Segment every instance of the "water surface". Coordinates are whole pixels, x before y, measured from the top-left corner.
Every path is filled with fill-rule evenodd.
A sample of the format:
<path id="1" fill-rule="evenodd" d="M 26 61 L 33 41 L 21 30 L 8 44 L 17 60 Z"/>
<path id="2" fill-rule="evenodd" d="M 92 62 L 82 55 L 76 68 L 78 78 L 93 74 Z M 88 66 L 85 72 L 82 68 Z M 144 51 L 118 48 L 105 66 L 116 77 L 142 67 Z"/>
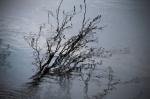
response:
<path id="1" fill-rule="evenodd" d="M 86 99 L 91 97 L 98 96 L 102 89 L 105 84 L 101 83 L 103 80 L 91 78 L 88 84 L 88 92 L 84 82 L 80 77 L 72 77 L 69 79 L 56 77 L 47 79 L 38 87 L 29 87 L 24 85 L 31 80 L 30 78 L 35 72 L 35 68 L 32 64 L 33 60 L 31 48 L 26 43 L 23 38 L 26 33 L 37 31 L 40 25 L 47 22 L 47 10 L 55 10 L 60 0 L 24 0 L 16 0 L 12 1 L 6 0 L 8 1 L 1 2 L 0 27 L 0 80 L 1 78 L 0 87 L 0 97 L 8 99 L 11 98 L 13 99 L 22 93 L 24 93 L 23 97 L 37 98 L 38 97 L 42 99 L 49 99 L 50 96 L 53 99 Z M 98 14 L 102 14 L 102 18 L 101 25 L 106 27 L 101 31 L 99 32 L 97 36 L 99 40 L 99 44 L 96 45 L 107 49 L 112 51 L 113 57 L 103 60 L 103 67 L 105 68 L 111 66 L 115 73 L 116 77 L 124 81 L 137 77 L 141 78 L 139 83 L 117 85 L 115 90 L 114 90 L 108 95 L 103 99 L 139 99 L 148 99 L 150 98 L 149 94 L 150 88 L 148 85 L 150 81 L 149 67 L 150 63 L 149 56 L 150 58 L 150 46 L 149 42 L 150 32 L 149 8 L 150 2 L 147 0 L 87 0 L 87 16 L 92 17 L 96 16 Z M 73 5 L 79 6 L 82 2 L 82 0 L 64 0 L 63 7 L 64 9 L 68 10 L 73 7 Z M 28 97 L 26 92 L 30 91 L 32 97 Z M 101 73 L 103 71 L 96 71 L 93 75 L 97 73 Z M 75 18 L 80 20 L 80 17 Z M 76 26 L 79 23 L 75 22 Z"/>

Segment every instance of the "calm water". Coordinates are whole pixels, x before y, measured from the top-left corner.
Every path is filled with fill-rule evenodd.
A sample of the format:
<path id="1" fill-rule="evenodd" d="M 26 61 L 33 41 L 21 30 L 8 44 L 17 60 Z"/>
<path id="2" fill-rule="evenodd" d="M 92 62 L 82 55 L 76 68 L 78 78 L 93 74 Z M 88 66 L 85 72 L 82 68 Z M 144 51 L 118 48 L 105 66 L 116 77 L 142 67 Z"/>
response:
<path id="1" fill-rule="evenodd" d="M 47 10 L 55 10 L 60 0 L 16 0 L 12 1 L 6 0 L 5 2 L 1 2 L 0 27 L 0 99 L 14 99 L 18 97 L 18 99 L 24 98 L 26 99 L 30 98 L 41 99 L 88 99 L 99 97 L 106 85 L 105 79 L 94 78 L 94 75 L 105 72 L 98 69 L 94 71 L 93 76 L 88 83 L 88 88 L 84 81 L 79 77 L 70 77 L 70 79 L 57 77 L 46 77 L 40 85 L 35 87 L 25 84 L 32 79 L 28 79 L 35 73 L 35 68 L 32 64 L 33 60 L 32 51 L 22 37 L 28 33 L 33 31 L 37 31 L 40 24 L 47 23 Z M 121 84 L 117 85 L 115 90 L 111 91 L 104 99 L 149 99 L 150 86 L 148 85 L 150 82 L 150 73 L 149 75 L 150 67 L 150 43 L 150 33 L 150 19 L 150 15 L 149 10 L 150 2 L 147 0 L 87 0 L 87 16 L 93 17 L 98 14 L 102 14 L 102 18 L 101 25 L 106 27 L 98 34 L 99 44 L 96 46 L 101 46 L 107 49 L 112 51 L 113 57 L 103 60 L 103 64 L 102 68 L 106 68 L 110 65 L 114 71 L 115 77 L 121 79 L 121 81 L 127 81 L 132 79 L 138 77 L 138 83 Z M 64 0 L 63 4 L 63 8 L 67 10 L 75 5 L 79 6 L 82 2 L 82 0 Z M 77 20 L 81 18 L 78 16 Z M 75 22 L 76 26 L 78 24 Z"/>

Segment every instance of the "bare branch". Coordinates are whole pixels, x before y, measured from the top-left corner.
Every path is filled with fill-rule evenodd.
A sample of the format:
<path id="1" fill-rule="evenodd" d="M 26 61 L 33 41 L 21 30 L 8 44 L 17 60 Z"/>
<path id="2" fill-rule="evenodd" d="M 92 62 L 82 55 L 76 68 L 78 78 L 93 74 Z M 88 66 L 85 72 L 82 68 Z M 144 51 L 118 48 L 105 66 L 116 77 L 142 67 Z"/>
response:
<path id="1" fill-rule="evenodd" d="M 73 6 L 73 10 L 70 11 L 72 12 L 67 12 L 63 10 L 62 11 L 62 17 L 61 14 L 61 8 L 63 1 L 64 0 L 61 0 L 56 10 L 56 14 L 51 11 L 48 12 L 48 24 L 54 27 L 54 31 L 52 31 L 48 32 L 49 37 L 45 37 L 45 43 L 46 47 L 45 51 L 44 48 L 40 47 L 41 31 L 42 33 L 43 28 L 41 25 L 37 35 L 29 35 L 26 39 L 26 40 L 30 46 L 34 51 L 35 63 L 39 68 L 39 70 L 38 74 L 43 75 L 46 73 L 62 74 L 66 73 L 71 72 L 78 68 L 81 70 L 82 67 L 83 69 L 83 64 L 85 64 L 84 68 L 86 68 L 90 67 L 86 65 L 89 65 L 94 67 L 99 63 L 95 60 L 100 60 L 103 55 L 104 55 L 104 51 L 102 51 L 102 49 L 95 48 L 91 48 L 88 43 L 94 43 L 97 39 L 93 36 L 96 34 L 97 30 L 101 30 L 99 29 L 103 28 L 98 26 L 101 21 L 101 15 L 98 15 L 92 19 L 90 18 L 86 19 L 87 7 L 86 0 L 84 0 L 84 10 L 80 4 L 80 9 L 85 11 L 82 12 L 78 11 L 77 12 L 76 6 Z M 66 38 L 67 34 L 65 34 L 67 29 L 71 29 L 73 25 L 72 22 L 75 16 L 79 15 L 80 12 L 83 16 L 83 18 L 81 22 L 81 27 L 80 27 L 78 32 L 74 35 L 68 38 Z M 50 16 L 55 17 L 56 22 L 57 23 L 53 25 L 49 23 L 49 20 Z M 62 21 L 60 21 L 60 18 L 62 18 Z M 99 50 L 99 55 L 97 54 L 98 52 Z M 53 34 L 53 35 L 50 34 L 54 33 Z"/>

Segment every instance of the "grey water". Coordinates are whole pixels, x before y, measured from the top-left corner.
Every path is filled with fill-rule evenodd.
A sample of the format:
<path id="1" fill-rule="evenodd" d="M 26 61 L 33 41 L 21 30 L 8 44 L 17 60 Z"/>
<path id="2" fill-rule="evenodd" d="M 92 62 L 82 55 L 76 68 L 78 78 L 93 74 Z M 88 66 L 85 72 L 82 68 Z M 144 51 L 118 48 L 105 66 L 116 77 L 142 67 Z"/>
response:
<path id="1" fill-rule="evenodd" d="M 56 9 L 58 5 L 60 0 L 6 0 L 0 2 L 0 53 L 0 99 L 38 99 L 103 99 L 101 98 L 95 98 L 100 96 L 104 86 L 106 85 L 104 79 L 99 79 L 91 78 L 88 84 L 88 89 L 80 77 L 71 77 L 70 79 L 55 77 L 49 77 L 42 82 L 38 87 L 30 87 L 25 83 L 30 82 L 30 78 L 36 71 L 36 67 L 32 65 L 33 59 L 32 50 L 25 41 L 24 37 L 27 33 L 37 31 L 40 25 L 47 22 L 47 11 Z M 98 33 L 97 38 L 98 36 L 99 43 L 95 46 L 104 47 L 112 52 L 112 57 L 103 60 L 102 68 L 106 68 L 109 66 L 113 69 L 115 77 L 121 79 L 121 81 L 129 81 L 135 78 L 139 79 L 133 83 L 122 84 L 116 85 L 114 90 L 104 97 L 104 99 L 149 99 L 150 85 L 149 87 L 150 79 L 150 38 L 150 15 L 149 11 L 150 7 L 150 1 L 146 0 L 87 0 L 87 16 L 92 17 L 96 16 L 98 14 L 102 14 L 101 26 L 104 26 L 104 29 Z M 74 5 L 79 6 L 84 0 L 64 0 L 63 4 L 63 8 L 67 10 L 73 7 Z M 94 74 L 105 72 L 100 70 L 96 70 Z M 81 19 L 78 16 L 76 20 Z"/>

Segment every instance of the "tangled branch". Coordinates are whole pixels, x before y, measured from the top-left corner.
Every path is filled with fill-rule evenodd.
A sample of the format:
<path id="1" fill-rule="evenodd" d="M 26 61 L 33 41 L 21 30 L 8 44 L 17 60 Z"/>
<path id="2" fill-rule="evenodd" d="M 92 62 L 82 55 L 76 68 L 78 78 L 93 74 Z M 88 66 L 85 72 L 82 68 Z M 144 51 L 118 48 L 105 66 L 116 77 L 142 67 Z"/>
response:
<path id="1" fill-rule="evenodd" d="M 42 75 L 50 73 L 51 74 L 59 74 L 59 75 L 63 74 L 70 73 L 76 70 L 80 70 L 84 68 L 88 68 L 90 66 L 95 66 L 96 64 L 100 64 L 99 59 L 104 56 L 105 56 L 106 51 L 102 48 L 94 48 L 89 46 L 90 43 L 94 43 L 98 40 L 94 37 L 95 33 L 100 30 L 104 27 L 99 27 L 99 23 L 101 22 L 101 15 L 98 15 L 92 19 L 87 19 L 86 16 L 87 10 L 86 12 L 87 7 L 86 0 L 84 0 L 84 4 L 80 6 L 80 11 L 76 11 L 76 6 L 74 6 L 72 11 L 70 12 L 65 12 L 67 11 L 61 9 L 62 4 L 64 0 L 61 0 L 61 1 L 55 13 L 51 11 L 48 12 L 48 22 L 50 27 L 48 27 L 47 32 L 46 30 L 48 36 L 44 37 L 43 34 L 45 33 L 44 28 L 45 30 L 45 25 L 41 26 L 38 33 L 32 34 L 25 36 L 25 40 L 28 42 L 29 46 L 33 49 L 34 53 L 35 60 L 34 64 L 38 67 L 38 71 L 39 70 L 37 74 L 41 76 Z M 82 24 L 78 32 L 74 35 L 68 38 L 67 37 L 66 31 L 73 28 L 73 26 L 72 22 L 75 16 L 79 15 L 79 14 L 83 15 L 82 21 L 81 24 Z M 55 19 L 56 23 L 56 24 L 49 24 L 50 16 Z M 41 47 L 41 45 L 42 41 L 46 47 L 46 48 Z"/>

